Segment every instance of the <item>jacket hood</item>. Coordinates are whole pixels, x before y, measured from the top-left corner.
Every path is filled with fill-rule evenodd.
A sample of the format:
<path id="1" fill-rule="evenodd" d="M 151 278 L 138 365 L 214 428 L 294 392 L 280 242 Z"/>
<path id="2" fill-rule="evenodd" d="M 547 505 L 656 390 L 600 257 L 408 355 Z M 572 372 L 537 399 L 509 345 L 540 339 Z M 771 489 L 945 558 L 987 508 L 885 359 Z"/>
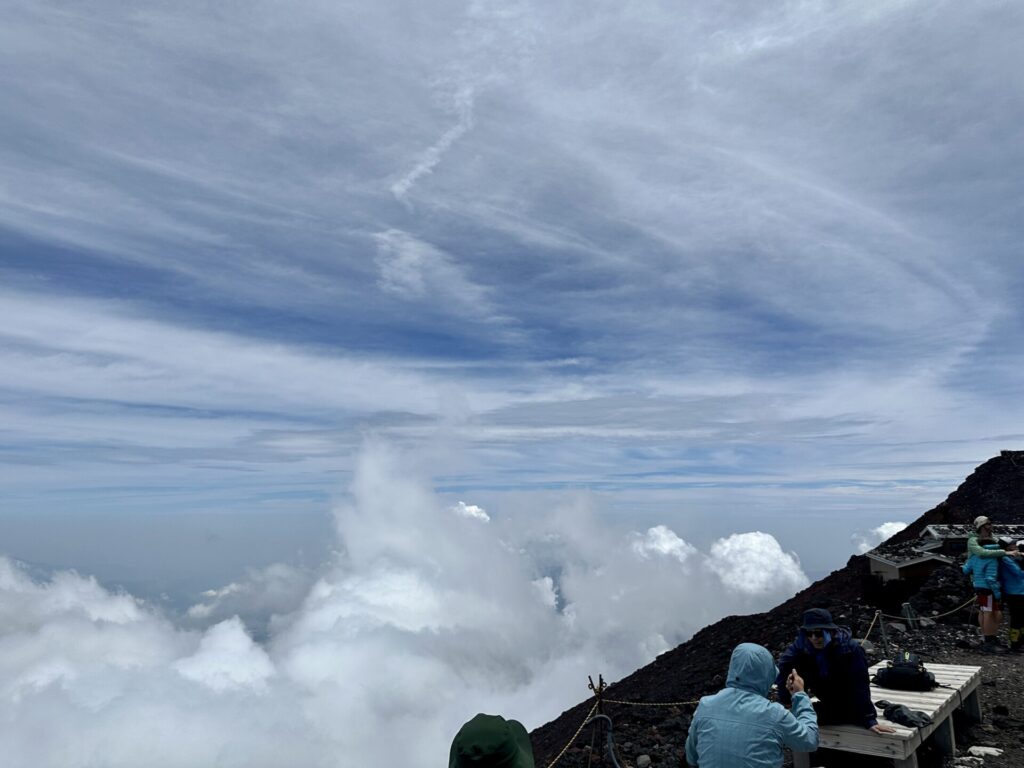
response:
<path id="1" fill-rule="evenodd" d="M 762 646 L 751 643 L 742 643 L 735 648 L 730 659 L 726 686 L 765 696 L 768 694 L 776 678 L 778 671 L 770 652 Z"/>

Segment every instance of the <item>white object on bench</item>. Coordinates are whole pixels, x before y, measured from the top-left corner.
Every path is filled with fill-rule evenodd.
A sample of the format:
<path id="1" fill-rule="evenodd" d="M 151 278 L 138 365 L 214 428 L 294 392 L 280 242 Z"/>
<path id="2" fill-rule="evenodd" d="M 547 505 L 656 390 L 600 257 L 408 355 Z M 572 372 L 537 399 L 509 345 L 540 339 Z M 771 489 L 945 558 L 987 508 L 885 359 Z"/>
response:
<path id="1" fill-rule="evenodd" d="M 903 691 L 870 686 L 870 695 L 873 702 L 885 700 L 893 704 L 904 704 L 910 709 L 923 711 L 932 717 L 934 723 L 923 728 L 910 728 L 879 718 L 879 723 L 897 729 L 893 734 L 878 734 L 856 725 L 828 725 L 819 727 L 819 747 L 875 756 L 892 758 L 895 768 L 918 768 L 916 750 L 928 737 L 934 735 L 937 745 L 944 754 L 955 754 L 955 736 L 951 715 L 956 708 L 963 707 L 967 716 L 977 722 L 982 721 L 977 689 L 980 681 L 980 667 L 937 664 L 927 664 L 927 669 L 934 674 L 937 682 L 948 687 L 939 687 L 927 692 Z M 810 768 L 810 753 L 793 752 L 794 768 Z M 887 663 L 883 662 L 872 667 L 869 672 L 871 676 Z"/>

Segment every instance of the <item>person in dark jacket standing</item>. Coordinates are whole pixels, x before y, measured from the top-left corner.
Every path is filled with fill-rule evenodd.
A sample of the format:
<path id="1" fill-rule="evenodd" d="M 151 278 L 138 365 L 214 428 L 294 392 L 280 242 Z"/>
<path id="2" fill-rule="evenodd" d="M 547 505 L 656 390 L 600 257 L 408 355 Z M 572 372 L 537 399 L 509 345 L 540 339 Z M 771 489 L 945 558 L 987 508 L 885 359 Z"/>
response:
<path id="1" fill-rule="evenodd" d="M 816 608 L 804 612 L 796 640 L 787 648 L 780 658 L 777 680 L 779 702 L 786 706 L 790 705 L 791 696 L 785 684 L 790 672 L 794 670 L 804 679 L 807 692 L 819 700 L 815 705 L 820 725 L 845 723 L 860 725 L 877 733 L 894 732 L 891 728 L 878 724 L 875 708 L 870 697 L 867 660 L 862 648 L 852 641 L 850 630 L 835 624 L 828 610 Z"/>

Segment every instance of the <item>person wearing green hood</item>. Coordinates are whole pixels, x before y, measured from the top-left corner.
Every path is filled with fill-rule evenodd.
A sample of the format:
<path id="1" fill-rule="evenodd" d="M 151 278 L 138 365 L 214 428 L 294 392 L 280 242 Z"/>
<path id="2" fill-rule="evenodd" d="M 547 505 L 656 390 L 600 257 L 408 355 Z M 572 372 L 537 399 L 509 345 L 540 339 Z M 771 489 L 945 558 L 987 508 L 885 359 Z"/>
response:
<path id="1" fill-rule="evenodd" d="M 456 735 L 450 749 L 449 768 L 535 768 L 531 743 L 525 727 L 517 720 L 506 720 L 500 716 L 480 713 L 464 724 Z"/>
<path id="2" fill-rule="evenodd" d="M 818 728 L 816 714 L 809 698 L 803 689 L 803 681 L 794 669 L 785 682 L 792 697 L 791 710 L 767 698 L 778 671 L 770 652 L 762 646 L 743 642 L 732 651 L 725 688 L 716 694 L 702 698 L 693 716 L 685 746 L 686 763 L 695 768 L 780 768 L 783 764 L 783 746 L 802 752 L 812 752 L 818 748 Z"/>

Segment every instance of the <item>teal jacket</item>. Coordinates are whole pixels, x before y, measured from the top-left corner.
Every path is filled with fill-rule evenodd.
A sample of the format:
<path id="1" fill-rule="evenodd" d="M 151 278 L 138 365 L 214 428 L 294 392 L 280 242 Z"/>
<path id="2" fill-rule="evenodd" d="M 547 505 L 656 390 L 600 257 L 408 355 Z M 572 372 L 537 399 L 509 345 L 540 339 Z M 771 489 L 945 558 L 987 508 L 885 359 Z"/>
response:
<path id="1" fill-rule="evenodd" d="M 1012 557 L 1007 557 L 999 562 L 999 579 L 1005 595 L 1014 595 L 1012 596 L 1024 595 L 1024 571 Z"/>
<path id="2" fill-rule="evenodd" d="M 991 590 L 996 599 L 1001 599 L 1001 591 L 998 577 L 1000 565 L 1000 560 L 993 558 L 988 558 L 977 555 L 971 555 L 965 563 L 962 570 L 972 578 L 972 583 L 975 589 L 987 588 Z M 984 549 L 990 551 L 999 550 L 998 545 L 985 545 Z"/>
<path id="3" fill-rule="evenodd" d="M 783 765 L 783 746 L 806 752 L 817 750 L 818 732 L 817 718 L 808 696 L 802 692 L 793 696 L 791 710 L 787 711 L 782 705 L 768 700 L 767 695 L 776 677 L 777 669 L 769 651 L 760 645 L 744 643 L 737 646 L 732 654 L 725 688 L 716 694 L 702 698 L 693 717 L 685 745 L 686 762 L 697 768 L 778 768 Z"/>

